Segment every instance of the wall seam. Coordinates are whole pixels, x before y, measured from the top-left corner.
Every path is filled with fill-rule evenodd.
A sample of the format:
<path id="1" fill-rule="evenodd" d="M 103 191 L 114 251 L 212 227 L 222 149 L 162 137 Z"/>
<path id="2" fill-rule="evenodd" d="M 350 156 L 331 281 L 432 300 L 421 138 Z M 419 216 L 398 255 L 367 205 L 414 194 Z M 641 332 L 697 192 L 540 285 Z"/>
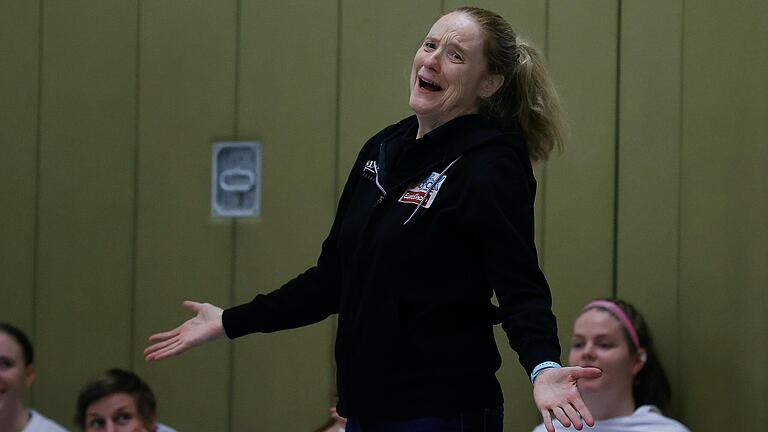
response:
<path id="1" fill-rule="evenodd" d="M 674 385 L 678 410 L 681 417 L 684 413 L 680 401 L 684 399 L 682 394 L 684 390 L 680 384 L 682 382 L 680 373 L 682 363 L 681 359 L 683 351 L 680 347 L 681 335 L 681 303 L 682 267 L 681 263 L 682 253 L 682 220 L 683 174 L 684 112 L 685 63 L 684 59 L 685 51 L 684 47 L 685 41 L 685 0 L 680 0 L 681 11 L 680 26 L 680 65 L 679 89 L 678 138 L 678 171 L 677 194 L 677 254 L 676 261 L 677 271 L 675 307 L 676 313 L 676 336 L 678 351 L 675 357 L 675 381 Z"/>
<path id="2" fill-rule="evenodd" d="M 540 240 L 538 245 L 540 265 L 541 269 L 546 269 L 546 238 L 547 192 L 547 178 L 548 171 L 546 161 L 541 161 L 541 173 L 540 186 L 538 189 L 541 214 L 537 221 L 540 223 Z M 547 62 L 547 67 L 549 67 L 550 24 L 550 0 L 546 0 L 545 4 L 544 29 L 544 55 Z"/>
<path id="3" fill-rule="evenodd" d="M 131 347 L 136 341 L 136 327 L 137 317 L 136 317 L 138 294 L 137 282 L 138 262 L 139 190 L 140 190 L 139 177 L 140 165 L 139 161 L 140 133 L 140 96 L 141 44 L 141 25 L 143 10 L 143 1 L 139 0 L 137 4 L 136 15 L 136 46 L 134 72 L 135 76 L 134 123 L 134 152 L 133 189 L 134 193 L 133 200 L 133 208 L 131 250 L 130 287 L 131 291 L 129 337 Z M 134 370 L 135 364 L 133 355 L 129 355 L 129 369 Z"/>
<path id="4" fill-rule="evenodd" d="M 38 299 L 39 277 L 40 231 L 40 214 L 41 180 L 42 118 L 43 63 L 44 33 L 44 0 L 39 0 L 38 21 L 38 44 L 37 85 L 37 109 L 35 138 L 36 142 L 35 169 L 36 173 L 34 191 L 33 249 L 32 260 L 32 286 L 31 313 L 32 315 L 30 332 L 33 336 L 33 340 L 37 340 L 37 319 Z M 32 406 L 34 406 L 34 389 L 30 389 L 30 401 Z"/>
<path id="5" fill-rule="evenodd" d="M 235 38 L 234 85 L 233 133 L 235 140 L 240 139 L 240 99 L 241 77 L 242 27 L 242 0 L 235 0 L 235 27 L 234 34 Z M 234 430 L 233 420 L 235 412 L 234 404 L 235 396 L 235 358 L 236 348 L 234 343 L 229 343 L 228 346 L 227 401 L 227 424 L 224 429 L 230 432 Z M 236 218 L 230 218 L 230 265 L 229 304 L 235 304 L 236 299 L 238 235 L 238 222 Z"/>
<path id="6" fill-rule="evenodd" d="M 623 13 L 622 6 L 622 0 L 618 0 L 617 21 L 616 62 L 616 84 L 614 126 L 614 187 L 613 218 L 614 222 L 613 227 L 613 257 L 612 280 L 612 295 L 615 299 L 618 294 L 619 230 L 619 212 L 620 208 L 619 204 L 620 174 L 620 145 L 621 133 L 620 129 L 621 119 L 621 71 L 622 17 Z"/>
<path id="7" fill-rule="evenodd" d="M 341 132 L 341 111 L 342 107 L 341 86 L 343 47 L 343 0 L 337 0 L 336 4 L 337 8 L 336 59 L 336 76 L 335 89 L 336 93 L 335 140 L 334 170 L 333 189 L 333 199 L 332 208 L 335 209 L 340 198 L 340 193 L 339 188 L 340 184 Z M 330 404 L 335 405 L 336 403 L 335 399 L 336 395 L 335 361 L 334 350 L 331 348 L 329 358 L 331 387 L 328 394 Z M 330 327 L 332 347 L 335 346 L 335 331 L 338 320 L 337 315 L 334 315 Z"/>

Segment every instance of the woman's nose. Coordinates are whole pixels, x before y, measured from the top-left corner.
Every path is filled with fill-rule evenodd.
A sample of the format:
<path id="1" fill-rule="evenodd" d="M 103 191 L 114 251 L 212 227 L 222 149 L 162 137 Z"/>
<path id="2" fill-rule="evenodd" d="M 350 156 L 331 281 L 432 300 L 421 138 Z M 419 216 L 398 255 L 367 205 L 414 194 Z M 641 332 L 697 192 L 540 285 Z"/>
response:
<path id="1" fill-rule="evenodd" d="M 589 359 L 593 359 L 595 356 L 594 348 L 595 348 L 593 344 L 589 343 L 588 343 L 584 345 L 584 346 L 581 353 L 582 357 L 582 358 Z"/>
<path id="2" fill-rule="evenodd" d="M 439 62 L 439 57 L 438 57 L 440 50 L 435 50 L 427 55 L 426 60 L 425 58 L 424 66 L 430 70 L 438 72 L 440 67 Z"/>

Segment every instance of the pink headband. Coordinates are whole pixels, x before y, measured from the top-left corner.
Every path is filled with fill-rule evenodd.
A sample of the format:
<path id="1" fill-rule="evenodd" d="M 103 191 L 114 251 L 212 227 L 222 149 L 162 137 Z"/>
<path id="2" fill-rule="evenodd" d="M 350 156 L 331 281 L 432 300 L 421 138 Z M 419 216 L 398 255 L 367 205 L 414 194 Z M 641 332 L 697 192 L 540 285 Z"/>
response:
<path id="1" fill-rule="evenodd" d="M 636 349 L 640 348 L 639 340 L 635 329 L 631 321 L 627 315 L 619 306 L 612 302 L 604 300 L 596 300 L 587 304 L 583 309 L 583 311 L 597 307 L 606 309 L 613 314 L 627 331 L 635 345 Z"/>

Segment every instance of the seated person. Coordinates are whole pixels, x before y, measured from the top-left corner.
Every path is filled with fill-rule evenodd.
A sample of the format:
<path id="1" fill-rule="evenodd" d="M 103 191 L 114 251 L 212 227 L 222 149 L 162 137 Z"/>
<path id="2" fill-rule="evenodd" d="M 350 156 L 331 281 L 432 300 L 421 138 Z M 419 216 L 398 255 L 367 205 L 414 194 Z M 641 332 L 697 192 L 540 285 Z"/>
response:
<path id="1" fill-rule="evenodd" d="M 8 323 L 0 322 L 0 431 L 45 432 L 67 432 L 64 428 L 36 411 L 25 407 L 23 403 L 23 398 L 35 379 L 34 356 L 32 344 L 24 333 L 16 327 Z"/>
<path id="2" fill-rule="evenodd" d="M 150 388 L 140 377 L 129 371 L 118 369 L 111 369 L 90 381 L 79 393 L 77 401 L 77 409 L 74 422 L 83 432 L 111 431 L 120 432 L 136 431 L 149 432 L 175 432 L 175 430 L 156 422 L 156 399 Z"/>
<path id="3" fill-rule="evenodd" d="M 669 382 L 662 366 L 655 352 L 649 328 L 640 313 L 629 303 L 617 299 L 592 301 L 585 306 L 573 325 L 569 362 L 571 366 L 596 367 L 602 370 L 602 376 L 594 379 L 580 379 L 577 385 L 584 401 L 596 421 L 594 428 L 585 427 L 584 430 L 604 432 L 690 432 L 680 423 L 661 414 L 661 410 L 670 402 L 671 392 Z M 570 431 L 576 429 L 563 427 L 558 421 L 553 420 L 556 431 Z M 533 432 L 544 432 L 546 427 L 542 424 L 535 428 Z"/>

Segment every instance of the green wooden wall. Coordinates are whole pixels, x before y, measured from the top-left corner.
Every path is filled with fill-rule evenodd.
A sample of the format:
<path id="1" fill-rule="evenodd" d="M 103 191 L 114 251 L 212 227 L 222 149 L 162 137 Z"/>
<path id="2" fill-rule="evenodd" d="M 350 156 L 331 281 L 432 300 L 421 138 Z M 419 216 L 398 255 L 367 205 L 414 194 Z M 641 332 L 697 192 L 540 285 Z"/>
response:
<path id="1" fill-rule="evenodd" d="M 113 366 L 134 369 L 148 380 L 158 395 L 160 420 L 186 431 L 309 430 L 323 422 L 334 399 L 332 347 L 334 319 L 308 328 L 217 343 L 164 362 L 147 364 L 140 355 L 149 334 L 187 319 L 179 303 L 188 298 L 229 306 L 271 290 L 313 263 L 333 217 L 337 195 L 360 146 L 372 133 L 408 114 L 407 84 L 412 56 L 431 23 L 442 13 L 464 3 L 452 0 L 330 0 L 269 2 L 264 0 L 56 1 L 0 0 L 0 319 L 15 322 L 30 333 L 38 350 L 37 375 L 31 405 L 69 426 L 77 390 L 91 376 Z M 717 431 L 725 418 L 734 431 L 768 422 L 768 371 L 768 273 L 768 83 L 768 3 L 761 1 L 484 0 L 473 3 L 499 12 L 546 54 L 569 120 L 567 151 L 538 167 L 537 236 L 542 264 L 551 283 L 564 343 L 580 306 L 590 298 L 617 295 L 636 303 L 649 319 L 674 389 L 672 412 L 695 431 Z M 258 219 L 211 219 L 209 196 L 211 142 L 224 139 L 260 139 L 263 143 L 263 213 Z M 525 375 L 500 332 L 505 362 L 500 374 L 506 393 L 506 430 L 529 431 L 538 421 Z"/>

